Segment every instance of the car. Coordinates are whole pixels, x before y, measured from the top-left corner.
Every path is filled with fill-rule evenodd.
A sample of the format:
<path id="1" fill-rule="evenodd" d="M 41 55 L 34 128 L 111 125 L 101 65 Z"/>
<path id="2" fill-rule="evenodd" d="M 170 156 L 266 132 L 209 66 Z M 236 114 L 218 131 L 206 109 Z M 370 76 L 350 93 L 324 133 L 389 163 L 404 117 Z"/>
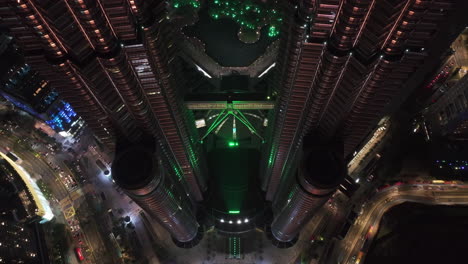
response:
<path id="1" fill-rule="evenodd" d="M 82 253 L 81 248 L 77 247 L 76 249 L 75 247 L 75 252 L 79 261 L 83 261 L 84 259 L 84 257 Z"/>
<path id="2" fill-rule="evenodd" d="M 10 151 L 11 152 L 9 152 L 5 155 L 16 163 L 19 164 L 23 163 L 22 162 L 22 160 L 14 153 Z"/>

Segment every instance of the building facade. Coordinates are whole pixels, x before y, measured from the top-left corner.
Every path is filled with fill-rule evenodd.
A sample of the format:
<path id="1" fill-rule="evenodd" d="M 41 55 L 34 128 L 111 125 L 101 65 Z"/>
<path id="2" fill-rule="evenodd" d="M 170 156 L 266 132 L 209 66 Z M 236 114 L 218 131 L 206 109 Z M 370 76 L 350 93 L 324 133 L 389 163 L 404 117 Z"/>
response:
<path id="1" fill-rule="evenodd" d="M 170 14 L 176 6 L 172 1 L 114 0 L 76 0 L 70 1 L 0 0 L 0 18 L 22 50 L 26 62 L 52 85 L 85 121 L 99 139 L 112 149 L 117 143 L 117 149 L 139 144 L 148 138 L 157 140 L 156 148 L 167 176 L 174 185 L 174 195 L 189 198 L 179 206 L 189 211 L 189 203 L 204 202 L 210 174 L 205 167 L 205 153 L 211 148 L 222 148 L 227 138 L 232 139 L 233 147 L 245 147 L 239 138 L 245 137 L 248 146 L 262 151 L 260 181 L 267 201 L 273 204 L 273 236 L 280 242 L 292 243 L 300 230 L 338 185 L 335 180 L 322 182 L 323 178 L 344 179 L 343 171 L 328 171 L 317 165 L 305 173 L 301 164 L 304 153 L 320 154 L 304 147 L 304 137 L 309 141 L 308 145 L 324 153 L 333 152 L 326 163 L 341 169 L 380 119 L 420 83 L 425 75 L 434 68 L 434 58 L 438 58 L 464 26 L 459 24 L 451 28 L 450 23 L 463 16 L 460 10 L 467 6 L 464 0 L 421 1 L 417 0 L 382 1 L 378 0 L 300 0 L 260 1 L 277 5 L 272 11 L 281 13 L 281 28 L 278 39 L 264 53 L 264 59 L 246 67 L 204 68 L 195 63 L 201 58 L 188 58 L 208 49 L 199 41 L 197 46 L 180 45 L 182 26 L 172 20 Z M 156 219 L 165 215 L 157 213 L 163 211 L 175 217 L 160 220 L 177 241 L 186 242 L 196 238 L 198 223 L 194 217 L 174 211 L 176 200 L 167 196 L 167 187 L 154 175 L 144 175 L 138 188 L 127 187 L 127 192 Z M 209 89 L 217 83 L 203 82 L 213 77 L 222 78 L 227 90 L 217 88 L 218 97 L 202 102 L 193 102 L 190 110 L 184 103 L 184 91 L 192 90 L 190 80 L 196 80 L 203 89 Z M 193 118 L 194 108 L 205 111 L 197 127 Z M 308 206 L 313 209 L 288 222 L 300 209 Z M 191 79 L 183 72 L 187 68 L 195 69 L 196 76 Z M 232 130 L 221 129 L 227 120 L 232 121 Z M 155 164 L 153 155 L 143 155 L 149 164 Z M 197 128 L 206 130 L 205 136 L 200 137 Z M 121 166 L 116 166 L 117 174 L 126 172 Z M 254 91 L 266 100 L 253 98 Z M 247 81 L 231 85 L 234 79 Z M 343 144 L 335 149 L 335 140 Z M 180 61 L 185 55 L 185 65 Z M 121 181 L 124 190 L 127 183 Z M 239 92 L 250 90 L 251 94 Z M 234 57 L 242 54 L 227 54 Z"/>

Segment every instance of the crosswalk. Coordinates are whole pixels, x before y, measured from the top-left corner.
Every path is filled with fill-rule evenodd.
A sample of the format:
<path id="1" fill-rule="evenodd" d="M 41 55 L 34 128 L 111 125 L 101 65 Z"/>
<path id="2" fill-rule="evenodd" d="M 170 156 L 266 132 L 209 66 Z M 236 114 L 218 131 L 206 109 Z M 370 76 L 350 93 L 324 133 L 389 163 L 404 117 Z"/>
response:
<path id="1" fill-rule="evenodd" d="M 61 200 L 59 202 L 60 207 L 62 210 L 66 219 L 68 219 L 74 216 L 75 214 L 75 210 L 73 206 L 73 203 L 82 197 L 83 197 L 83 190 L 79 188 L 77 188 L 70 192 L 68 196 Z"/>
<path id="2" fill-rule="evenodd" d="M 58 202 L 60 203 L 59 204 L 65 217 L 67 220 L 71 218 L 76 214 L 75 209 L 74 209 L 72 200 L 68 197 L 67 197 Z"/>

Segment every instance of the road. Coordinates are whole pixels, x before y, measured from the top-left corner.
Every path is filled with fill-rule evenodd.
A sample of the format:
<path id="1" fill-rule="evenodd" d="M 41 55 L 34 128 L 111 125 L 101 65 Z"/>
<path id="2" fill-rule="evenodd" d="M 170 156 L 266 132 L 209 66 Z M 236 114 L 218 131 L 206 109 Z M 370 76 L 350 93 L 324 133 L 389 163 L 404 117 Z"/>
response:
<path id="1" fill-rule="evenodd" d="M 104 192 L 109 199 L 103 204 L 107 209 L 113 209 L 116 215 L 119 208 L 123 210 L 122 216 L 129 215 L 133 222 L 139 239 L 143 247 L 143 254 L 151 264 L 160 263 L 151 247 L 148 236 L 139 215 L 141 209 L 126 196 L 116 190 L 111 179 L 105 176 L 95 165 L 95 160 L 100 159 L 107 163 L 111 158 L 99 152 L 94 148 L 89 148 L 80 154 L 88 157 L 91 169 L 86 172 L 89 180 L 83 185 L 74 187 L 67 183 L 69 174 L 76 183 L 78 178 L 64 161 L 70 161 L 74 158 L 68 153 L 58 151 L 54 152 L 50 151 L 47 146 L 32 138 L 29 132 L 21 128 L 12 128 L 8 129 L 5 124 L 0 135 L 0 151 L 7 153 L 10 148 L 22 161 L 20 165 L 36 180 L 42 179 L 49 188 L 53 198 L 49 200 L 57 221 L 66 225 L 71 234 L 75 235 L 79 233 L 79 237 L 74 238 L 66 257 L 69 263 L 74 264 L 79 263 L 73 251 L 74 247 L 81 247 L 86 260 L 84 263 L 118 263 L 121 259 L 116 259 L 113 253 L 107 252 L 105 244 L 109 238 L 103 236 L 102 227 L 85 198 L 85 192 L 96 193 Z M 18 143 L 19 139 L 27 139 L 22 142 Z M 105 261 L 104 257 L 113 258 Z M 80 213 L 74 214 L 79 209 Z M 40 152 L 44 155 L 36 155 Z M 29 147 L 34 144 L 33 148 Z"/>
<path id="2" fill-rule="evenodd" d="M 20 128 L 0 135 L 0 139 L 1 145 L 0 150 L 5 153 L 9 151 L 5 148 L 11 149 L 22 161 L 20 165 L 30 174 L 32 178 L 37 180 L 42 179 L 45 184 L 49 187 L 53 197 L 49 201 L 53 210 L 57 222 L 66 224 L 71 233 L 76 233 L 75 229 L 82 234 L 83 245 L 80 246 L 84 248 L 83 253 L 86 259 L 85 263 L 99 263 L 99 256 L 95 256 L 93 248 L 100 248 L 103 242 L 96 238 L 96 232 L 87 232 L 93 236 L 90 238 L 80 227 L 80 219 L 74 218 L 74 208 L 83 203 L 82 195 L 82 190 L 78 187 L 65 186 L 63 177 L 60 177 L 60 171 L 63 170 L 62 175 L 72 175 L 72 173 L 63 161 L 65 155 L 56 155 L 50 154 L 46 156 L 35 156 L 36 151 L 34 151 L 29 147 L 31 143 L 36 143 L 36 148 L 40 149 L 43 154 L 48 151 L 44 145 L 33 140 L 30 140 L 30 135 L 26 135 Z M 73 264 L 78 263 L 73 248 L 78 246 L 78 238 L 72 244 L 68 252 L 67 261 Z M 29 138 L 24 143 L 17 143 L 20 138 Z"/>
<path id="3" fill-rule="evenodd" d="M 390 187 L 381 191 L 375 196 L 364 206 L 362 214 L 358 217 L 346 236 L 343 240 L 336 245 L 330 258 L 327 259 L 325 263 L 355 264 L 364 262 L 365 252 L 362 258 L 357 257 L 363 246 L 366 239 L 372 240 L 377 233 L 380 221 L 385 212 L 392 207 L 405 202 L 411 202 L 438 205 L 468 205 L 468 185 L 421 184 L 415 185 L 402 185 Z"/>
<path id="4" fill-rule="evenodd" d="M 96 190 L 96 196 L 105 211 L 111 210 L 116 217 L 130 216 L 131 220 L 135 226 L 135 230 L 141 245 L 143 254 L 151 264 L 158 264 L 159 262 L 149 240 L 147 231 L 145 229 L 142 221 L 140 215 L 141 208 L 131 200 L 128 196 L 117 190 L 111 178 L 104 175 L 94 162 L 97 158 L 107 162 L 107 158 L 103 158 L 102 153 L 98 153 L 92 147 L 90 151 L 82 155 L 89 160 L 88 164 L 85 168 L 90 180 L 88 184 L 94 189 Z M 100 194 L 101 192 L 106 196 L 105 200 L 102 199 Z M 108 217 L 109 225 L 112 220 Z M 123 213 L 119 214 L 120 208 Z"/>

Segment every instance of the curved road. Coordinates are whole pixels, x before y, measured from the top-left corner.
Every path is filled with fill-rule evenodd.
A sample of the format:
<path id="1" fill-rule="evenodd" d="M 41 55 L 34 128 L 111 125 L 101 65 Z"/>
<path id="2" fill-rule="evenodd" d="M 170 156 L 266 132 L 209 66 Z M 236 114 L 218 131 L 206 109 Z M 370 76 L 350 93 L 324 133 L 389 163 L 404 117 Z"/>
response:
<path id="1" fill-rule="evenodd" d="M 362 263 L 367 252 L 359 259 L 359 253 L 366 239 L 372 240 L 376 234 L 381 218 L 388 209 L 404 202 L 410 202 L 439 205 L 468 205 L 468 185 L 428 184 L 418 184 L 416 185 L 402 185 L 390 187 L 380 192 L 369 201 L 364 207 L 361 215 L 358 217 L 346 236 L 343 240 L 337 243 L 330 258 L 324 263 L 355 264 Z"/>
<path id="2" fill-rule="evenodd" d="M 55 164 L 58 164 L 60 168 L 64 169 L 67 173 L 72 174 L 62 161 L 52 154 L 48 158 L 43 156 L 36 157 L 31 150 L 15 142 L 20 138 L 12 133 L 8 133 L 0 136 L 0 150 L 7 154 L 6 147 L 9 147 L 22 161 L 21 166 L 35 179 L 41 178 L 50 188 L 55 200 L 50 201 L 54 214 L 59 222 L 69 225 L 67 221 L 63 218 L 59 202 L 65 199 L 71 199 L 71 194 L 70 192 L 60 178 L 59 174 L 47 163 L 51 161 Z M 95 243 L 91 243 L 91 241 L 95 242 L 97 239 L 90 240 L 88 236 L 89 234 L 82 232 L 85 243 L 91 248 L 96 247 L 100 247 Z M 68 254 L 68 261 L 71 263 L 79 263 L 76 259 L 73 247 L 70 247 Z M 88 252 L 83 251 L 89 262 L 91 258 L 95 260 L 97 259 L 92 250 L 89 255 Z M 32 140 L 28 140 L 29 145 Z M 70 200 L 71 204 L 74 200 Z"/>

